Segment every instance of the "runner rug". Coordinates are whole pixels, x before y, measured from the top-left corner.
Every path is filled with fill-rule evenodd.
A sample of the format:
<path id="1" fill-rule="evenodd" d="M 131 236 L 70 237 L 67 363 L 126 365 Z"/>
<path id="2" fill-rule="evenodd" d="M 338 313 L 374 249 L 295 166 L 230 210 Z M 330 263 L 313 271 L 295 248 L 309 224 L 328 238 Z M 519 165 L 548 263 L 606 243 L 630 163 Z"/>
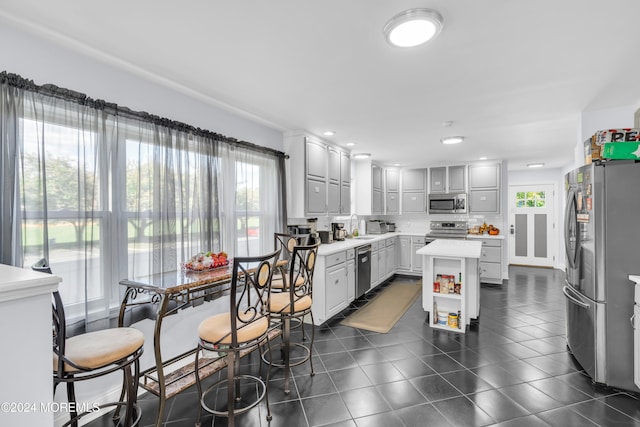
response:
<path id="1" fill-rule="evenodd" d="M 347 326 L 382 333 L 387 333 L 396 323 L 400 319 L 421 293 L 422 285 L 421 281 L 416 282 L 394 282 L 372 299 L 372 300 L 342 321 L 341 324 Z"/>

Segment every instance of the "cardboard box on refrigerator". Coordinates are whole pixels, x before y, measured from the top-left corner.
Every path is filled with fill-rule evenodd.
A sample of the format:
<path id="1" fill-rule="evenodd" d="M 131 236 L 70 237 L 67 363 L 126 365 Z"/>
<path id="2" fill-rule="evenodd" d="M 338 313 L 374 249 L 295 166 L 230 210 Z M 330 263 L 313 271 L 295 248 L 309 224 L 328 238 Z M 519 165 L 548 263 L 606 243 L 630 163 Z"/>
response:
<path id="1" fill-rule="evenodd" d="M 636 142 L 640 141 L 640 128 L 619 128 L 617 129 L 610 129 L 597 131 L 588 141 L 585 141 L 585 163 L 588 164 L 596 160 L 602 160 L 602 148 L 603 144 L 613 142 Z"/>

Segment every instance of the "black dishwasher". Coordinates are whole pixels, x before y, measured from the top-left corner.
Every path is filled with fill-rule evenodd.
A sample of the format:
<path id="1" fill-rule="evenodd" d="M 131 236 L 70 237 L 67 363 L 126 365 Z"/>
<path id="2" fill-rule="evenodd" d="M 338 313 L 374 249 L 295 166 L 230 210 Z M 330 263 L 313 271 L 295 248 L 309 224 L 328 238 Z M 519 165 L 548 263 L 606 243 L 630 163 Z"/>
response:
<path id="1" fill-rule="evenodd" d="M 357 298 L 363 295 L 369 290 L 371 282 L 371 245 L 367 245 L 356 248 L 356 260 L 357 264 L 356 273 L 356 298 Z"/>

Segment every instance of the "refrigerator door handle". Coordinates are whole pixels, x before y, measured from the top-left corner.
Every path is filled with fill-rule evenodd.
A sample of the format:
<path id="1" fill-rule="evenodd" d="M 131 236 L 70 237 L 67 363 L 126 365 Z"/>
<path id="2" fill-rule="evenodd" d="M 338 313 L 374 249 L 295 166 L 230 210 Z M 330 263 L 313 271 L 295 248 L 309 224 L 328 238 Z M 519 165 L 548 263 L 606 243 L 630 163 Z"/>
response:
<path id="1" fill-rule="evenodd" d="M 636 329 L 635 320 L 636 315 L 634 314 L 633 314 L 630 319 L 630 322 L 633 329 Z"/>
<path id="2" fill-rule="evenodd" d="M 576 201 L 577 193 L 575 188 L 570 188 L 567 197 L 567 204 L 565 212 L 564 232 L 565 250 L 570 268 L 576 268 L 580 246 L 580 228 L 575 215 L 571 215 L 572 208 L 575 207 L 575 212 L 577 215 L 577 199 Z M 572 254 L 570 250 L 570 222 L 574 220 L 575 230 L 575 248 Z"/>
<path id="3" fill-rule="evenodd" d="M 569 294 L 567 286 L 564 286 L 562 291 L 566 298 L 568 299 L 575 304 L 581 307 L 586 309 L 590 309 L 589 305 L 577 299 Z"/>

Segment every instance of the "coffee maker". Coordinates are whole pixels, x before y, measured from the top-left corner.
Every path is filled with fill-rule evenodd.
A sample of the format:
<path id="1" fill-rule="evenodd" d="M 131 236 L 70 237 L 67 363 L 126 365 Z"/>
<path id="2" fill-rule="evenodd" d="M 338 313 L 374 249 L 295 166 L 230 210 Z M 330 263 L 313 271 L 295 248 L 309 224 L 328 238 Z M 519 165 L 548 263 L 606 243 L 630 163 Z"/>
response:
<path id="1" fill-rule="evenodd" d="M 332 231 L 334 240 L 339 241 L 344 241 L 346 237 L 347 233 L 345 229 L 344 228 L 344 223 L 332 223 Z"/>

